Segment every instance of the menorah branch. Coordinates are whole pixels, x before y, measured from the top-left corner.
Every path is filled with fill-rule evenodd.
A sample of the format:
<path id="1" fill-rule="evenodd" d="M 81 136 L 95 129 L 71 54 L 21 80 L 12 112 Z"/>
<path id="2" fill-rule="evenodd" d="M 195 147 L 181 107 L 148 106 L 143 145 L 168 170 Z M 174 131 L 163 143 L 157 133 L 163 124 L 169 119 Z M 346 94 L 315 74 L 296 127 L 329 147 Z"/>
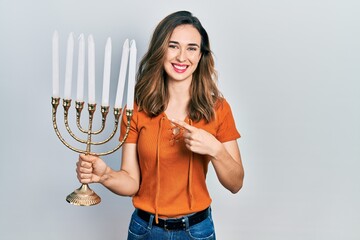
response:
<path id="1" fill-rule="evenodd" d="M 76 116 L 76 123 L 79 130 L 83 133 L 87 133 L 87 130 L 85 129 L 81 126 L 81 114 L 84 107 L 84 103 L 83 101 L 81 102 L 77 101 L 75 102 Z"/>
<path id="2" fill-rule="evenodd" d="M 71 145 L 67 143 L 60 133 L 59 129 L 58 129 L 56 116 L 57 112 L 57 108 L 59 104 L 60 100 L 60 98 L 52 98 L 52 117 L 53 127 L 55 131 L 55 132 L 59 139 L 65 146 L 74 151 L 80 153 L 85 153 L 85 151 L 71 146 Z"/>

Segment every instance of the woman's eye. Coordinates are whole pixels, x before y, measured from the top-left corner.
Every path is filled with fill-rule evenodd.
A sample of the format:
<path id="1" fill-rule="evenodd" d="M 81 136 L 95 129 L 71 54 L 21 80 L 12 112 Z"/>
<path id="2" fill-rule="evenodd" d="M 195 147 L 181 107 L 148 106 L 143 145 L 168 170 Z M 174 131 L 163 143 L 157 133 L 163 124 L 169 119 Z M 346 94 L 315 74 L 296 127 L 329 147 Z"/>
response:
<path id="1" fill-rule="evenodd" d="M 178 47 L 175 45 L 169 45 L 169 48 L 174 48 L 174 49 Z"/>
<path id="2" fill-rule="evenodd" d="M 198 49 L 195 47 L 189 47 L 188 49 L 191 51 L 196 51 Z"/>

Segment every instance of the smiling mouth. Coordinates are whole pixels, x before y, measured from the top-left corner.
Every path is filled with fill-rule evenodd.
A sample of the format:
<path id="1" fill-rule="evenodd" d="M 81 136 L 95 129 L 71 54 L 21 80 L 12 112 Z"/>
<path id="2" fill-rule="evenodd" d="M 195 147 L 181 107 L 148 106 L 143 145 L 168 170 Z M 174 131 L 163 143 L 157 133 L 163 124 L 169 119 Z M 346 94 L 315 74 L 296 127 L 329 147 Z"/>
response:
<path id="1" fill-rule="evenodd" d="M 177 73 L 182 73 L 186 71 L 188 67 L 188 65 L 182 65 L 176 64 L 172 64 L 172 65 L 174 69 Z"/>

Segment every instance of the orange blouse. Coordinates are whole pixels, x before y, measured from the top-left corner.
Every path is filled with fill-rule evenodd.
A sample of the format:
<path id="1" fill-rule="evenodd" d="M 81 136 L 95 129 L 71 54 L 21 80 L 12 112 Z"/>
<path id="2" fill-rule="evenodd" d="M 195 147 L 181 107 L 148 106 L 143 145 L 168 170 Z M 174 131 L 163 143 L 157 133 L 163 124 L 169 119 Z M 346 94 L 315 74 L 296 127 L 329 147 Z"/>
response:
<path id="1" fill-rule="evenodd" d="M 188 214 L 206 209 L 211 203 L 211 199 L 206 184 L 206 176 L 208 168 L 208 164 L 210 160 L 208 156 L 193 153 L 186 148 L 182 136 L 183 129 L 173 125 L 164 112 L 155 117 L 149 117 L 142 111 L 137 111 L 137 106 L 135 103 L 130 130 L 126 143 L 137 143 L 138 158 L 141 174 L 140 187 L 138 192 L 133 198 L 133 203 L 135 207 L 154 214 L 170 217 Z M 195 127 L 203 129 L 215 136 L 221 142 L 225 142 L 237 139 L 241 136 L 236 128 L 230 106 L 224 98 L 217 106 L 215 110 L 215 119 L 208 123 L 203 120 L 194 122 L 187 118 L 184 121 Z M 121 140 L 126 130 L 126 116 L 123 116 L 121 128 Z"/>

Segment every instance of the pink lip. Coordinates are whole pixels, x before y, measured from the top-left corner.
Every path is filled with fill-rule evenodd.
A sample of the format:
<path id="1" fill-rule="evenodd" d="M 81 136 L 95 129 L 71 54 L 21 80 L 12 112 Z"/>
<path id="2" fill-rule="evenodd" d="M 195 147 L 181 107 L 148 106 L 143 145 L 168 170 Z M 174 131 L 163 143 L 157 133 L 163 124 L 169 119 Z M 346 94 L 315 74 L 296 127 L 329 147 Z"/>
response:
<path id="1" fill-rule="evenodd" d="M 172 64 L 173 66 L 174 71 L 178 73 L 183 73 L 187 70 L 188 66 L 189 65 L 179 64 Z"/>

